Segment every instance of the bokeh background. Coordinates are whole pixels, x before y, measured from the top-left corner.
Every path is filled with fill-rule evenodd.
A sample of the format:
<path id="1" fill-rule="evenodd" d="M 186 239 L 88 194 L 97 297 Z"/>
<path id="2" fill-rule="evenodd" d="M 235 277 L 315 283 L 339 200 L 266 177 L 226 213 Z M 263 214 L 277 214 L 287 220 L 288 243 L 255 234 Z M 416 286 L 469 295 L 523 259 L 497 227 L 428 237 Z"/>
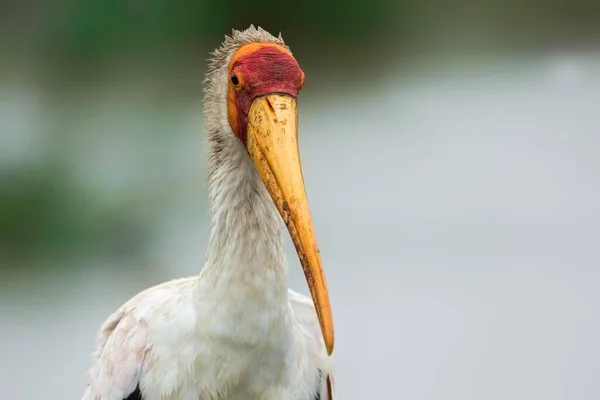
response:
<path id="1" fill-rule="evenodd" d="M 459 1 L 447 2 L 433 0 L 297 2 L 222 0 L 78 0 L 2 0 L 0 8 L 0 392 L 5 399 L 78 399 L 82 394 L 96 332 L 106 316 L 138 291 L 168 279 L 197 273 L 203 264 L 208 234 L 206 170 L 201 91 L 206 57 L 232 29 L 257 24 L 274 33 L 281 31 L 308 76 L 300 101 L 301 150 L 308 194 L 330 286 L 337 327 L 336 366 L 339 399 L 384 397 L 389 399 L 590 400 L 600 398 L 600 24 L 600 3 L 581 0 Z M 288 240 L 292 287 L 307 293 L 301 271 Z"/>

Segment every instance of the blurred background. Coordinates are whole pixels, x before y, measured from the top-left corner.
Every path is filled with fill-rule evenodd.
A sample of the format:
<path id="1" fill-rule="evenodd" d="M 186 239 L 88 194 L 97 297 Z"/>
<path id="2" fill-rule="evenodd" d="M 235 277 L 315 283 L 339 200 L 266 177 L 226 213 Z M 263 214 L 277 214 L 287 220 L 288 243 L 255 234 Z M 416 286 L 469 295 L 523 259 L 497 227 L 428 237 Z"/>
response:
<path id="1" fill-rule="evenodd" d="M 300 143 L 307 189 L 332 296 L 337 333 L 337 397 L 350 400 L 384 396 L 391 399 L 588 400 L 600 398 L 600 156 L 600 3 L 581 0 L 460 1 L 446 2 L 432 0 L 296 2 L 221 0 L 78 0 L 0 0 L 0 391 L 6 399 L 80 399 L 98 328 L 109 314 L 140 290 L 165 280 L 197 273 L 203 265 L 208 233 L 205 148 L 202 109 L 202 81 L 208 55 L 233 28 L 244 29 L 252 23 L 277 34 L 280 30 L 308 76 L 300 101 Z M 307 293 L 302 273 L 288 240 L 292 287 Z"/>

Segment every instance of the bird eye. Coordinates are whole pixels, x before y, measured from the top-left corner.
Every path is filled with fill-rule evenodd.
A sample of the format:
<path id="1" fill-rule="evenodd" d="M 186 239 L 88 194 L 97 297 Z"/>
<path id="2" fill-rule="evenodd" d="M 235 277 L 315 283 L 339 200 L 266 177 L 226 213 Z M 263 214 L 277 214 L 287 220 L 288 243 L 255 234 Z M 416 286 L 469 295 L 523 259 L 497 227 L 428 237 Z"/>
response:
<path id="1" fill-rule="evenodd" d="M 234 86 L 238 86 L 240 82 L 238 77 L 234 71 L 231 76 L 231 81 Z"/>

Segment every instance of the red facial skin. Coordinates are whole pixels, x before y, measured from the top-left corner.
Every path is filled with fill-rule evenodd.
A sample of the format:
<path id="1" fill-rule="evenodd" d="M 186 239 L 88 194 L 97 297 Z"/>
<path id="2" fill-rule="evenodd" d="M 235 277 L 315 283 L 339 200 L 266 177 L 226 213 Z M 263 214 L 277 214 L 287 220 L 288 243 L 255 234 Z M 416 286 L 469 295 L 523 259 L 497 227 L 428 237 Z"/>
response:
<path id="1" fill-rule="evenodd" d="M 287 95 L 296 98 L 304 82 L 304 74 L 294 57 L 283 47 L 275 44 L 259 43 L 250 43 L 240 48 L 233 56 L 229 69 L 228 112 L 228 119 L 234 133 L 246 146 L 246 135 L 248 112 L 254 99 L 261 96 L 274 93 Z M 239 79 L 239 85 L 234 85 L 231 80 L 232 73 Z"/>

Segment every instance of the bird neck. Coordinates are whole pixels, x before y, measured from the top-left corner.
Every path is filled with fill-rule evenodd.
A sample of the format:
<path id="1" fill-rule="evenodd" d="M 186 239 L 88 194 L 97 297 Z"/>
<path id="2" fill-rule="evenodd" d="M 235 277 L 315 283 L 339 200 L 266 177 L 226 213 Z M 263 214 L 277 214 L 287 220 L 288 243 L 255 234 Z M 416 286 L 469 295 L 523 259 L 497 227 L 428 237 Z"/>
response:
<path id="1" fill-rule="evenodd" d="M 288 278 L 283 233 L 283 222 L 255 167 L 241 142 L 233 135 L 227 135 L 220 132 L 209 134 L 210 151 L 209 156 L 209 196 L 212 218 L 206 264 L 201 275 L 206 277 L 216 290 L 224 290 L 230 298 L 232 290 L 240 291 L 235 295 L 243 301 L 252 300 L 259 303 L 261 299 L 271 304 L 276 301 L 272 296 L 288 297 L 287 282 Z"/>

